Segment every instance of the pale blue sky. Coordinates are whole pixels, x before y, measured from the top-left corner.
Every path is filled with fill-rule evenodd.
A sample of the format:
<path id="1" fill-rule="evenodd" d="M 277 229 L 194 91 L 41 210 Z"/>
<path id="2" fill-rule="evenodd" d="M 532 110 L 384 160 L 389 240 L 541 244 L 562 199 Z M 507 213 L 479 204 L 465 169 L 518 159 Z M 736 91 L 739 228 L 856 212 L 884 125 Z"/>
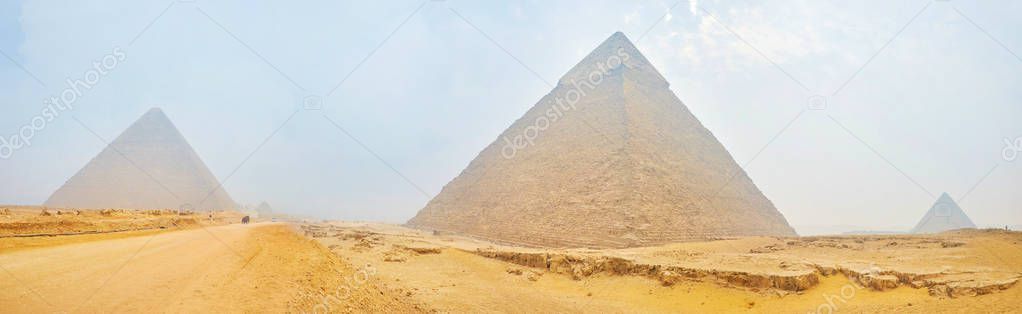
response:
<path id="1" fill-rule="evenodd" d="M 813 225 L 849 225 L 879 228 L 910 228 L 943 191 L 953 195 L 978 225 L 1022 224 L 1022 162 L 1002 159 L 1003 140 L 1022 136 L 1022 61 L 1010 51 L 1022 54 L 1022 1 L 870 1 L 859 5 L 843 1 L 658 1 L 636 2 L 606 1 L 357 1 L 258 2 L 246 1 L 4 1 L 0 2 L 0 49 L 15 61 L 0 58 L 0 135 L 10 136 L 40 112 L 44 100 L 63 91 L 65 78 L 79 78 L 99 59 L 119 46 L 128 57 L 76 102 L 74 110 L 60 116 L 33 137 L 33 145 L 0 162 L 0 203 L 39 204 L 105 146 L 71 117 L 76 117 L 109 141 L 152 106 L 161 106 L 215 173 L 225 184 L 227 191 L 240 203 L 266 202 L 291 212 L 332 218 L 402 222 L 411 217 L 491 141 L 551 89 L 537 75 L 552 83 L 615 30 L 624 32 L 669 81 L 674 92 L 719 139 L 790 222 L 803 232 Z M 302 111 L 288 119 L 306 95 L 324 96 L 325 111 Z M 801 113 L 811 95 L 826 96 L 828 109 Z M 384 163 L 329 123 L 324 113 L 379 156 Z M 350 76 L 333 94 L 326 96 L 350 72 Z"/>

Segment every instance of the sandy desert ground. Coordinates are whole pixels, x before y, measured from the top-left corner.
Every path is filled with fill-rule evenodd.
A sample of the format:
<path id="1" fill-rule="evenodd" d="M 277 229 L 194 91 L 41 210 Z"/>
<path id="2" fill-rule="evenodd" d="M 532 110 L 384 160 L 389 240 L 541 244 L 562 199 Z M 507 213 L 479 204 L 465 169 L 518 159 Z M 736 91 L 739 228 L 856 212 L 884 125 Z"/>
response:
<path id="1" fill-rule="evenodd" d="M 304 224 L 301 230 L 353 264 L 379 263 L 379 277 L 418 302 L 441 312 L 580 312 L 657 313 L 750 312 L 786 313 L 879 312 L 905 313 L 1016 312 L 1022 292 L 1016 283 L 1022 275 L 1022 233 L 1001 231 L 962 231 L 929 236 L 865 236 L 725 239 L 640 248 L 607 250 L 523 248 L 452 235 L 440 235 L 385 224 L 336 222 L 331 224 Z"/>
<path id="2" fill-rule="evenodd" d="M 1022 292 L 1016 283 L 1022 276 L 1022 233 L 996 230 L 960 231 L 928 236 L 859 236 L 780 238 L 762 237 L 723 239 L 630 249 L 564 249 L 519 247 L 483 240 L 377 223 L 233 223 L 238 213 L 221 213 L 214 219 L 127 210 L 115 215 L 89 211 L 71 215 L 41 215 L 38 208 L 22 208 L 0 216 L 0 307 L 5 313 L 184 312 L 427 312 L 692 313 L 715 312 L 748 313 L 915 312 L 1016 312 Z M 54 228 L 63 221 L 77 221 L 76 228 Z M 35 222 L 34 230 L 24 223 Z"/>
<path id="3" fill-rule="evenodd" d="M 210 225 L 208 221 L 178 226 L 169 225 L 144 230 L 76 235 L 15 237 L 10 235 L 12 214 L 0 221 L 0 229 L 8 232 L 0 238 L 0 278 L 0 308 L 5 313 L 203 312 L 311 312 L 329 307 L 331 312 L 394 311 L 415 313 L 424 311 L 397 293 L 390 292 L 373 277 L 363 275 L 373 271 L 372 266 L 347 264 L 318 244 L 296 233 L 293 226 L 283 223 L 223 224 L 226 214 Z M 340 287 L 350 287 L 342 306 L 323 304 L 322 291 L 335 291 Z M 142 213 L 130 212 L 135 223 L 150 220 Z"/>

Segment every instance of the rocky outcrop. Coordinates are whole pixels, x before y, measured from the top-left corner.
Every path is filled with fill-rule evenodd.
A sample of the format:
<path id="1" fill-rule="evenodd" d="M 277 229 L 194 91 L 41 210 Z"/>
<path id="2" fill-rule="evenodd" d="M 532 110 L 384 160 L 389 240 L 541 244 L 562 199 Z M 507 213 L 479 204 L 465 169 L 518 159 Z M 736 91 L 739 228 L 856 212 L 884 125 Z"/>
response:
<path id="1" fill-rule="evenodd" d="M 892 270 L 884 270 L 874 266 L 864 270 L 855 270 L 845 267 L 827 267 L 815 265 L 819 273 L 825 275 L 842 274 L 851 279 L 860 285 L 874 290 L 882 291 L 904 286 L 918 289 L 927 288 L 931 296 L 951 298 L 982 295 L 996 292 L 1010 288 L 1022 278 L 1022 274 L 1017 274 L 1001 279 L 978 280 L 969 278 L 956 278 L 954 273 L 909 273 Z"/>
<path id="2" fill-rule="evenodd" d="M 928 287 L 930 295 L 945 298 L 954 298 L 958 297 L 983 295 L 997 292 L 1011 288 L 1018 280 L 1018 278 L 1005 280 L 981 282 L 977 281 L 934 284 Z"/>
<path id="3" fill-rule="evenodd" d="M 859 285 L 877 291 L 884 291 L 904 286 L 914 288 L 926 288 L 932 296 L 950 298 L 988 294 L 1007 289 L 1014 285 L 1022 275 L 1000 280 L 956 280 L 943 273 L 910 273 L 881 269 L 875 266 L 859 269 L 841 266 L 825 266 L 806 263 L 806 270 L 797 270 L 789 263 L 782 263 L 782 268 L 790 269 L 777 273 L 760 273 L 640 263 L 617 257 L 562 253 L 502 251 L 494 249 L 478 249 L 470 253 L 523 266 L 542 269 L 554 273 L 567 275 L 576 280 L 580 280 L 598 274 L 621 276 L 641 276 L 656 280 L 667 287 L 683 281 L 715 282 L 724 285 L 758 290 L 763 289 L 791 292 L 805 291 L 819 284 L 821 277 L 843 275 Z"/>
<path id="4" fill-rule="evenodd" d="M 443 248 L 439 247 L 425 246 L 420 246 L 398 245 L 392 245 L 397 249 L 408 251 L 416 255 L 433 254 L 440 254 Z"/>
<path id="5" fill-rule="evenodd" d="M 684 280 L 711 281 L 740 287 L 762 289 L 773 289 L 796 292 L 808 289 L 818 284 L 819 278 L 814 270 L 788 275 L 760 274 L 747 272 L 691 268 L 679 266 L 637 263 L 627 259 L 616 257 L 545 253 L 536 253 L 514 252 L 481 249 L 471 253 L 524 266 L 545 269 L 550 272 L 568 275 L 577 280 L 601 273 L 610 275 L 627 276 L 642 276 L 660 281 L 663 285 L 668 286 Z"/>
<path id="6" fill-rule="evenodd" d="M 330 237 L 350 243 L 369 243 L 368 248 L 382 254 L 385 262 L 403 262 L 422 254 L 448 254 L 452 251 L 464 252 L 513 264 L 507 267 L 508 274 L 537 282 L 545 273 L 560 274 L 580 281 L 593 276 L 629 276 L 649 278 L 667 287 L 686 282 L 703 282 L 760 293 L 781 295 L 800 294 L 817 286 L 825 279 L 843 281 L 846 277 L 852 285 L 876 291 L 899 289 L 926 289 L 930 295 L 940 298 L 956 298 L 991 294 L 1013 287 L 1022 276 L 1015 268 L 999 268 L 962 259 L 976 259 L 975 243 L 971 240 L 972 234 L 999 237 L 990 239 L 1013 245 L 1018 245 L 1017 235 L 1003 231 L 955 231 L 966 235 L 961 237 L 887 235 L 786 238 L 751 238 L 727 244 L 725 250 L 719 245 L 698 243 L 623 250 L 547 249 L 509 246 L 484 240 L 429 236 L 420 239 L 421 232 L 393 233 L 383 228 L 304 226 L 307 236 Z"/>

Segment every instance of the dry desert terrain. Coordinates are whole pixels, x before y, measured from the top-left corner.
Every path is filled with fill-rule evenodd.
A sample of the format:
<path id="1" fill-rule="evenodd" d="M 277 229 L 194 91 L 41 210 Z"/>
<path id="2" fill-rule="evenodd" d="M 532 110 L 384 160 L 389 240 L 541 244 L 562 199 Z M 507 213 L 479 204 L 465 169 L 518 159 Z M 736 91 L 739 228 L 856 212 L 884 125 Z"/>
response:
<path id="1" fill-rule="evenodd" d="M 269 222 L 239 223 L 240 213 L 220 212 L 211 221 L 207 214 L 148 211 L 74 211 L 44 214 L 39 207 L 9 208 L 0 218 L 0 306 L 5 313 L 194 312 L 399 312 L 476 313 L 480 312 L 637 313 L 790 313 L 873 312 L 920 313 L 961 312 L 1016 312 L 1022 292 L 1016 283 L 1022 275 L 1022 233 L 999 230 L 965 230 L 926 236 L 890 235 L 817 237 L 754 237 L 720 238 L 647 247 L 615 249 L 575 249 L 514 246 L 498 242 L 377 223 L 333 222 Z"/>

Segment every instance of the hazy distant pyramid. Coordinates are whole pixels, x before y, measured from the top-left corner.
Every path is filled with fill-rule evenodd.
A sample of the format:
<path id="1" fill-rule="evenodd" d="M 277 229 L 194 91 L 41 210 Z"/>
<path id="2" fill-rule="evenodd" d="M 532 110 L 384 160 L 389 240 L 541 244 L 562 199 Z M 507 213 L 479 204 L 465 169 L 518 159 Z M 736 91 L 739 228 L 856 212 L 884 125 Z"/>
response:
<path id="1" fill-rule="evenodd" d="M 556 87 L 479 154 L 458 177 L 453 180 L 407 224 L 414 227 L 462 233 L 503 241 L 531 245 L 577 247 L 621 247 L 657 244 L 704 237 L 746 235 L 791 236 L 796 235 L 785 219 L 747 176 L 726 150 L 674 94 L 665 80 L 620 31 L 610 37 L 564 76 Z"/>
<path id="2" fill-rule="evenodd" d="M 259 217 L 268 217 L 272 215 L 273 214 L 273 210 L 271 206 L 266 202 L 265 201 L 258 205 L 258 207 L 254 210 L 258 213 Z"/>
<path id="3" fill-rule="evenodd" d="M 199 210 L 224 209 L 234 209 L 235 204 L 216 179 L 185 139 L 161 110 L 155 107 L 145 114 L 125 131 L 50 197 L 44 205 L 54 207 L 99 208 L 164 209 L 177 209 L 183 207 Z"/>
<path id="4" fill-rule="evenodd" d="M 916 226 L 912 229 L 911 233 L 937 233 L 950 230 L 968 228 L 976 228 L 976 226 L 953 199 L 947 193 L 943 193 L 936 202 L 927 212 Z"/>

